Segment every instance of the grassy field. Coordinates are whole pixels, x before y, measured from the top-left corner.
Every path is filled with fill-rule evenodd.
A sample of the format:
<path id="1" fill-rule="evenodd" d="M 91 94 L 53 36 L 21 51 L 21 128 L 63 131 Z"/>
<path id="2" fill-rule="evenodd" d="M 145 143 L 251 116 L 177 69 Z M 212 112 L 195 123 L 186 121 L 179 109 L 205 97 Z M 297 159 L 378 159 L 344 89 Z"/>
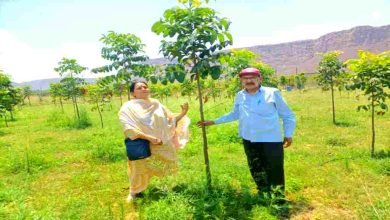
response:
<path id="1" fill-rule="evenodd" d="M 117 116 L 120 103 L 117 99 L 104 113 L 104 129 L 101 128 L 97 112 L 91 112 L 89 104 L 81 104 L 92 125 L 84 129 L 72 128 L 73 110 L 71 104 L 66 104 L 64 113 L 47 99 L 40 103 L 36 98 L 30 106 L 26 105 L 17 110 L 14 121 L 7 127 L 1 122 L 0 131 L 0 219 L 274 219 L 283 218 L 272 200 L 259 200 L 247 166 L 241 141 L 237 136 L 237 123 L 231 123 L 208 128 L 209 150 L 213 187 L 211 191 L 206 190 L 201 131 L 194 125 L 199 119 L 197 99 L 190 101 L 191 139 L 187 147 L 179 152 L 179 175 L 154 180 L 143 197 L 131 204 L 124 203 L 128 192 L 127 167 L 123 137 Z M 296 114 L 297 124 L 293 145 L 285 151 L 286 190 L 289 203 L 289 219 L 388 219 L 390 215 L 390 155 L 390 113 L 376 119 L 376 146 L 377 158 L 370 158 L 371 129 L 369 112 L 356 112 L 357 104 L 367 102 L 363 97 L 356 101 L 355 93 L 335 94 L 337 126 L 332 125 L 330 95 L 317 89 L 309 89 L 303 92 L 296 91 L 282 93 Z M 216 102 L 210 101 L 205 104 L 205 117 L 211 119 L 231 110 L 232 100 L 219 98 Z M 179 111 L 179 105 L 187 99 L 171 97 L 165 104 L 173 111 Z"/>

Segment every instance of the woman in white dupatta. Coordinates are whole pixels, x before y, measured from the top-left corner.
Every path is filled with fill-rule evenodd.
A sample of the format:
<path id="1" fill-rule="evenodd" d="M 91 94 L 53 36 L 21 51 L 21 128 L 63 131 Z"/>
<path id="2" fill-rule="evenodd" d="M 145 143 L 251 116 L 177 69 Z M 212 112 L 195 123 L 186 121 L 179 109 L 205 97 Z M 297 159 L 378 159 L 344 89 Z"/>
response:
<path id="1" fill-rule="evenodd" d="M 186 114 L 188 110 L 188 103 L 181 105 L 181 113 L 177 114 L 173 114 L 163 105 L 155 99 L 150 98 L 150 92 L 146 81 L 136 81 L 131 84 L 130 91 L 135 98 L 123 104 L 119 112 L 119 119 L 122 125 L 125 137 L 133 140 L 138 138 L 150 141 L 151 156 L 145 159 L 128 161 L 128 170 L 130 185 L 130 192 L 127 198 L 128 202 L 136 198 L 137 194 L 145 190 L 153 176 L 163 176 L 176 173 L 177 169 L 177 161 L 176 150 L 184 147 L 188 140 L 188 128 L 190 121 Z"/>

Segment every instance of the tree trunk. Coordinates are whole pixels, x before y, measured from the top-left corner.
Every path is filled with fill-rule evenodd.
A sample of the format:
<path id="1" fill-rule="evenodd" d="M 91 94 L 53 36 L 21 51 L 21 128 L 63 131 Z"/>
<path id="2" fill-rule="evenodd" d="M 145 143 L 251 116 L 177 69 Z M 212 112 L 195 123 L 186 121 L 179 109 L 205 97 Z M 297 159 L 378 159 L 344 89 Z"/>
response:
<path id="1" fill-rule="evenodd" d="M 74 118 L 76 121 L 77 116 L 75 103 L 73 97 L 72 98 L 72 105 L 74 109 Z"/>
<path id="2" fill-rule="evenodd" d="M 74 98 L 76 111 L 77 113 L 77 117 L 80 122 L 80 116 L 77 102 L 77 97 L 75 96 Z"/>
<path id="3" fill-rule="evenodd" d="M 372 109 L 371 114 L 372 130 L 372 136 L 371 153 L 371 157 L 374 157 L 375 141 L 375 135 L 374 118 L 375 114 L 374 107 L 374 95 L 372 92 L 372 96 L 371 109 Z"/>
<path id="4" fill-rule="evenodd" d="M 121 106 L 123 105 L 122 97 L 122 93 L 119 94 Z"/>
<path id="5" fill-rule="evenodd" d="M 38 94 L 39 99 L 39 103 L 42 103 L 43 99 L 42 101 L 42 92 L 43 91 L 39 90 L 39 96 Z"/>
<path id="6" fill-rule="evenodd" d="M 11 120 L 12 121 L 14 121 L 13 112 L 12 110 L 8 111 L 10 112 Z"/>
<path id="7" fill-rule="evenodd" d="M 26 96 L 28 97 L 29 104 L 31 107 L 31 103 L 30 96 Z"/>
<path id="8" fill-rule="evenodd" d="M 332 106 L 333 120 L 333 124 L 336 124 L 335 116 L 335 112 L 334 97 L 334 93 L 333 82 L 333 78 L 331 81 L 331 90 L 332 102 Z"/>
<path id="9" fill-rule="evenodd" d="M 4 115 L 4 119 L 6 127 L 8 127 L 7 117 L 8 116 Z"/>
<path id="10" fill-rule="evenodd" d="M 103 128 L 103 122 L 101 110 L 100 110 L 98 102 L 96 102 L 97 108 L 100 118 L 101 124 L 101 128 Z"/>
<path id="11" fill-rule="evenodd" d="M 63 114 L 64 112 L 63 103 L 62 102 L 62 98 L 60 96 L 60 99 L 59 99 L 62 111 Z"/>
<path id="12" fill-rule="evenodd" d="M 209 162 L 208 151 L 208 145 L 207 141 L 206 130 L 205 126 L 202 126 L 203 147 L 204 156 L 206 168 L 206 172 L 207 184 L 209 191 L 211 188 L 211 175 Z M 199 77 L 199 74 L 196 74 L 197 87 L 198 91 L 198 97 L 200 109 L 200 115 L 201 121 L 204 121 L 203 103 L 202 94 L 201 85 Z"/>

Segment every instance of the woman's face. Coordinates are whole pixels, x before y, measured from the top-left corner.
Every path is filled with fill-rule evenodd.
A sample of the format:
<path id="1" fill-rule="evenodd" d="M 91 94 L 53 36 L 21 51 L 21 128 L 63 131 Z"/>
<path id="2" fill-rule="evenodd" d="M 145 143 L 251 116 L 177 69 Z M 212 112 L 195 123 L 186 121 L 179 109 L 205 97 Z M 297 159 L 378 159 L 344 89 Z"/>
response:
<path id="1" fill-rule="evenodd" d="M 133 94 L 135 98 L 140 99 L 145 99 L 149 98 L 150 91 L 149 90 L 148 86 L 145 84 L 141 82 L 140 83 L 136 83 L 134 89 L 134 94 Z"/>

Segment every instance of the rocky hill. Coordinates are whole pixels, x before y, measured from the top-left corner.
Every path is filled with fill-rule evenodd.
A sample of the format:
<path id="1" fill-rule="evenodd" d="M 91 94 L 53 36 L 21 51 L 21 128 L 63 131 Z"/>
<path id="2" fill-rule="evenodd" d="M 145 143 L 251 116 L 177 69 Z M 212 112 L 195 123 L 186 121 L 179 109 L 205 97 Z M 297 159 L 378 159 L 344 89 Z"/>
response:
<path id="1" fill-rule="evenodd" d="M 390 25 L 378 27 L 364 26 L 355 27 L 351 29 L 327 34 L 317 39 L 270 45 L 262 45 L 249 47 L 245 48 L 261 55 L 261 60 L 275 68 L 278 74 L 290 74 L 298 72 L 312 73 L 315 72 L 321 57 L 318 53 L 323 53 L 328 51 L 339 50 L 344 52 L 340 57 L 344 60 L 357 57 L 357 52 L 359 49 L 368 50 L 375 53 L 384 52 L 382 51 L 390 50 Z"/>

